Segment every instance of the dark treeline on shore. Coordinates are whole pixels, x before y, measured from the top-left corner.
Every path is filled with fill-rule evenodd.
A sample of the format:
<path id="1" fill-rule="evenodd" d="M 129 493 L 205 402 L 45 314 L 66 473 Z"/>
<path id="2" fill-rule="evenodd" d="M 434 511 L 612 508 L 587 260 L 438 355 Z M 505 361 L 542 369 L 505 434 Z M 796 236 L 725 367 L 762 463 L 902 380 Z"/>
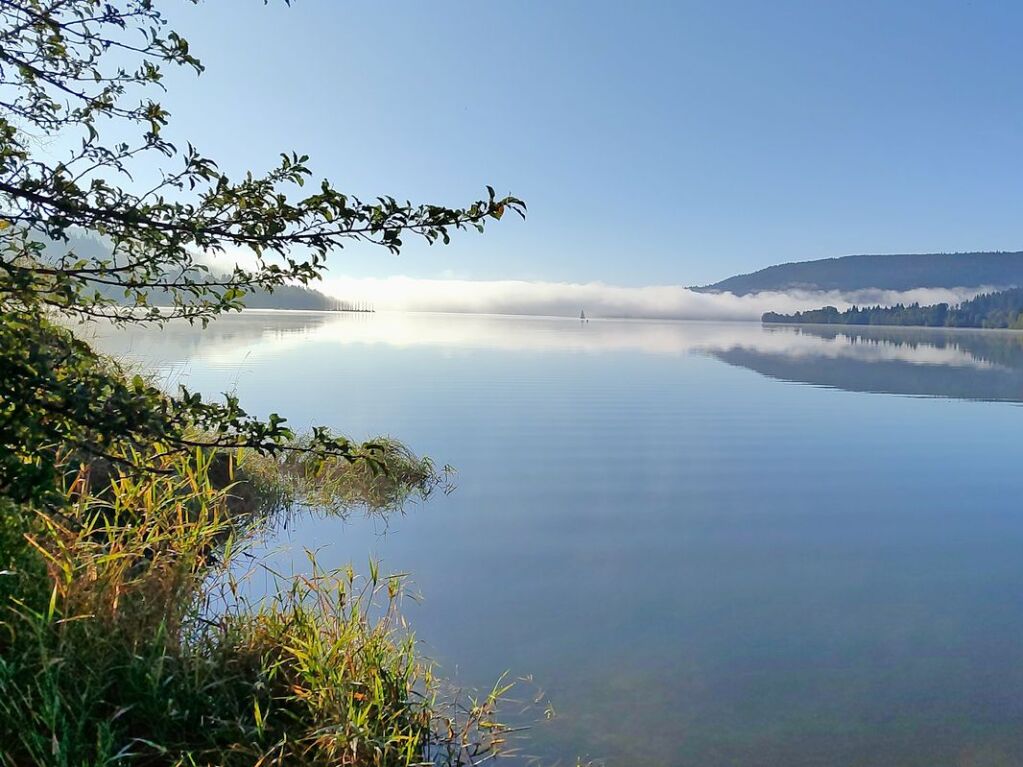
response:
<path id="1" fill-rule="evenodd" d="M 955 306 L 944 303 L 922 306 L 918 303 L 907 305 L 860 307 L 854 306 L 844 312 L 832 306 L 790 314 L 767 312 L 762 317 L 762 322 L 769 323 L 918 326 L 933 327 L 995 328 L 1023 329 L 1023 288 L 1014 288 L 1008 290 L 984 294 Z"/>

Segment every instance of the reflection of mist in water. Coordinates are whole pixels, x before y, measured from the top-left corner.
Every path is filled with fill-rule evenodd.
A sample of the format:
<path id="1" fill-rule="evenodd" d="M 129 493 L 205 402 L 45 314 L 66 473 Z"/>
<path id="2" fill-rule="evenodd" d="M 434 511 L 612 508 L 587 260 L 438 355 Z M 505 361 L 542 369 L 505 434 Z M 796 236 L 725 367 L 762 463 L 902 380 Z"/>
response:
<path id="1" fill-rule="evenodd" d="M 576 319 L 520 316 L 385 312 L 368 314 L 276 312 L 250 311 L 225 316 L 212 323 L 201 335 L 187 324 L 171 323 L 162 331 L 131 328 L 113 335 L 108 346 L 105 333 L 99 333 L 110 352 L 136 355 L 141 351 L 182 358 L 200 355 L 206 360 L 227 364 L 248 351 L 269 355 L 312 342 L 328 346 L 363 345 L 384 345 L 397 348 L 425 346 L 456 350 L 485 349 L 509 351 L 592 352 L 636 351 L 660 355 L 680 355 L 706 346 L 719 347 L 742 342 L 758 324 L 734 323 L 610 320 L 599 320 L 583 323 Z"/>
<path id="2" fill-rule="evenodd" d="M 1023 367 L 1023 332 L 1008 330 L 953 328 L 886 327 L 881 326 L 869 327 L 808 325 L 804 326 L 777 326 L 773 328 L 781 332 L 797 332 L 827 340 L 837 340 L 849 343 L 881 343 L 907 348 L 929 347 L 937 350 L 955 349 L 979 361 L 1011 367 Z"/>
<path id="3" fill-rule="evenodd" d="M 346 347 L 383 345 L 394 348 L 430 347 L 461 355 L 476 350 L 577 354 L 632 352 L 661 356 L 703 354 L 777 378 L 855 390 L 1001 400 L 1023 400 L 1023 334 L 1013 332 L 908 328 L 761 325 L 757 323 L 597 320 L 586 323 L 562 318 L 386 312 L 373 314 L 251 311 L 222 317 L 203 330 L 175 321 L 162 328 L 129 328 L 114 332 L 91 325 L 103 349 L 139 360 L 172 382 L 187 374 L 187 362 L 200 361 L 211 368 L 238 369 L 255 360 L 270 360 L 296 348 L 313 345 L 324 355 L 343 354 Z"/>
<path id="4" fill-rule="evenodd" d="M 712 354 L 738 351 L 781 356 L 795 360 L 810 360 L 823 358 L 852 360 L 864 363 L 897 362 L 914 365 L 961 366 L 983 369 L 994 367 L 994 362 L 979 358 L 957 344 L 936 343 L 937 339 L 910 341 L 896 337 L 874 336 L 863 336 L 841 332 L 825 336 L 800 328 L 763 328 L 764 332 L 730 345 L 710 346 L 704 350 Z"/>
<path id="5" fill-rule="evenodd" d="M 855 391 L 1002 401 L 1023 401 L 1023 334 L 1010 331 L 913 328 L 807 326 L 767 326 L 753 342 L 707 350 L 711 355 L 727 363 L 748 368 L 773 378 Z"/>

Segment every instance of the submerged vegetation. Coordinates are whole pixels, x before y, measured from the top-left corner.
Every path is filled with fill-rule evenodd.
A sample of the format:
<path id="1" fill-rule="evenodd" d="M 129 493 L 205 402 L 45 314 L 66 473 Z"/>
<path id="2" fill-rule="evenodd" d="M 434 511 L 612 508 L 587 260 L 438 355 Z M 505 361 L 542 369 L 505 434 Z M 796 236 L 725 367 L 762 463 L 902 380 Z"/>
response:
<path id="1" fill-rule="evenodd" d="M 403 203 L 388 195 L 366 203 L 323 182 L 306 194 L 307 157 L 286 153 L 269 173 L 231 180 L 189 142 L 183 151 L 164 136 L 170 115 L 146 94 L 162 86 L 162 66 L 203 69 L 184 37 L 166 29 L 157 2 L 128 0 L 15 0 L 0 8 L 0 765 L 373 765 L 466 764 L 500 749 L 505 731 L 491 717 L 503 687 L 463 706 L 445 701 L 399 612 L 402 578 L 382 575 L 374 564 L 365 579 L 348 570 L 279 578 L 277 591 L 250 601 L 238 581 L 237 556 L 286 514 L 313 508 L 342 516 L 352 509 L 391 510 L 446 483 L 444 474 L 391 439 L 356 443 L 321 426 L 300 438 L 278 414 L 253 418 L 233 395 L 212 401 L 182 388 L 175 396 L 96 352 L 70 328 L 98 318 L 115 323 L 207 322 L 244 306 L 249 296 L 307 285 L 321 276 L 327 255 L 353 239 L 399 253 L 409 235 L 445 244 L 455 230 L 482 228 L 508 211 L 525 213 L 522 201 L 493 193 L 463 208 Z M 246 264 L 226 274 L 208 268 L 215 256 L 247 250 Z M 80 250 L 81 235 L 101 237 L 111 251 Z M 138 168 L 159 181 L 134 189 Z"/>
<path id="2" fill-rule="evenodd" d="M 765 313 L 761 320 L 766 323 L 791 323 L 944 327 L 1023 329 L 1023 288 L 1015 288 L 1007 290 L 983 294 L 954 306 L 945 303 L 923 306 L 917 303 L 906 305 L 862 307 L 854 306 L 843 312 L 832 306 L 785 315 L 772 312 Z"/>

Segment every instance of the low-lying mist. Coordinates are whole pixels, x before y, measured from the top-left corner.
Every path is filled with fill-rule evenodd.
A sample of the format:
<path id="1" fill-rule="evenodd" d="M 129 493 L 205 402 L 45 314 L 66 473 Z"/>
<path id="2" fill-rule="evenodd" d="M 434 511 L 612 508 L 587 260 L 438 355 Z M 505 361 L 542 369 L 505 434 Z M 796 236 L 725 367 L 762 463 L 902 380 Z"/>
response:
<path id="1" fill-rule="evenodd" d="M 379 309 L 413 311 L 539 315 L 544 316 L 577 316 L 584 310 L 589 317 L 706 320 L 758 320 L 765 311 L 788 313 L 831 305 L 843 310 L 855 305 L 933 304 L 942 302 L 956 304 L 982 293 L 1000 289 L 993 286 L 951 288 L 921 288 L 908 291 L 866 290 L 845 293 L 836 291 L 808 291 L 768 292 L 739 296 L 729 293 L 701 293 L 679 286 L 624 287 L 600 283 L 564 283 L 505 280 L 487 281 L 424 279 L 397 276 L 383 279 L 328 277 L 319 289 L 340 299 L 367 302 Z"/>

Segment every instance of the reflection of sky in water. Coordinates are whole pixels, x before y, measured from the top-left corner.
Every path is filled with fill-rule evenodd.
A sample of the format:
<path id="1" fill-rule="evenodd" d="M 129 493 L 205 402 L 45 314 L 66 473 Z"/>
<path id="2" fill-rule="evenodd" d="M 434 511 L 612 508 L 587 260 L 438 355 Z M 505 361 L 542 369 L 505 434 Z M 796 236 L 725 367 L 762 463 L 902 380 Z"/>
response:
<path id="1" fill-rule="evenodd" d="M 585 323 L 559 318 L 429 314 L 384 312 L 372 315 L 256 311 L 224 317 L 206 330 L 201 340 L 190 327 L 176 323 L 159 334 L 159 343 L 152 344 L 153 335 L 130 330 L 106 341 L 112 350 L 163 361 L 179 356 L 197 357 L 218 364 L 236 364 L 251 354 L 272 355 L 286 348 L 318 343 L 355 344 L 382 344 L 398 347 L 423 346 L 496 349 L 518 351 L 601 352 L 630 350 L 667 355 L 740 349 L 792 357 L 844 357 L 866 362 L 888 360 L 914 364 L 989 367 L 991 363 L 971 354 L 970 343 L 977 336 L 969 331 L 912 330 L 893 328 L 869 328 L 823 335 L 815 334 L 816 327 L 761 326 L 747 323 L 597 320 Z M 1023 344 L 1017 343 L 1017 353 L 1023 366 Z"/>
<path id="2" fill-rule="evenodd" d="M 531 750 L 572 765 L 574 755 L 606 757 L 608 765 L 1023 765 L 1023 564 L 1023 523 L 1018 506 L 1023 480 L 1015 455 L 1023 409 L 967 399 L 1010 398 L 1022 368 L 1018 334 L 761 327 L 755 324 L 590 322 L 525 318 L 393 315 L 349 316 L 252 313 L 215 323 L 207 337 L 185 328 L 121 335 L 106 342 L 110 349 L 159 365 L 194 388 L 211 393 L 234 387 L 253 412 L 281 411 L 300 427 L 321 422 L 360 437 L 389 432 L 458 471 L 458 489 L 383 525 L 372 521 L 303 520 L 273 545 L 283 567 L 304 547 L 319 547 L 326 566 L 378 556 L 385 570 L 412 572 L 423 601 L 406 606 L 419 635 L 450 676 L 482 687 L 502 672 L 530 673 L 549 691 L 560 716 L 535 731 Z M 937 395 L 930 399 L 864 395 L 858 391 Z"/>

